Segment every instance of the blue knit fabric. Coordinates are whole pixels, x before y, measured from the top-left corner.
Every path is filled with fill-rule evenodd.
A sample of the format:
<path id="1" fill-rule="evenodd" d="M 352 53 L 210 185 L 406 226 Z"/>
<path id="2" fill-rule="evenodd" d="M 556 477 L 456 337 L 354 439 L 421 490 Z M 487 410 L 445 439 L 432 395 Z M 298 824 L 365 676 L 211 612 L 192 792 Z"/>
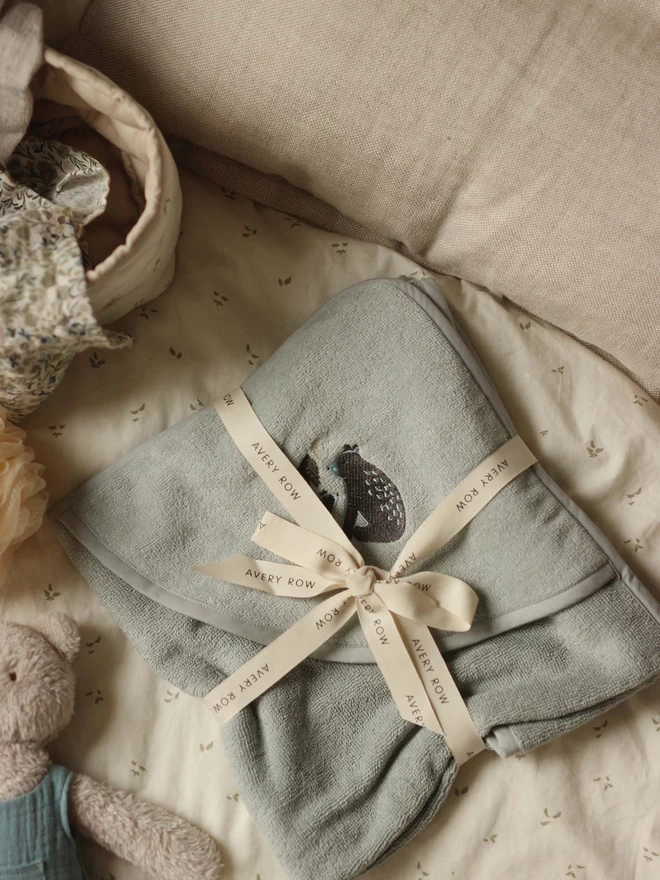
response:
<path id="1" fill-rule="evenodd" d="M 87 880 L 68 821 L 68 793 L 73 773 L 64 767 L 53 765 L 39 784 L 28 793 L 7 801 L 0 802 L 0 880 Z"/>

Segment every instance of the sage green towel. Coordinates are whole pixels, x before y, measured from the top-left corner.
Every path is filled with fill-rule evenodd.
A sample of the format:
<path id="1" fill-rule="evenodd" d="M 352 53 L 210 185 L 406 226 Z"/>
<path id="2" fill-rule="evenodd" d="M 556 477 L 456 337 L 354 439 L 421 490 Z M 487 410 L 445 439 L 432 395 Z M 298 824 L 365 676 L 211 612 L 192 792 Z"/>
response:
<path id="1" fill-rule="evenodd" d="M 356 285 L 336 297 L 291 337 L 243 387 L 264 426 L 350 533 L 368 563 L 388 569 L 411 533 L 458 482 L 515 431 L 486 374 L 453 321 L 444 301 L 432 283 L 380 279 Z M 598 530 L 537 465 L 507 486 L 461 533 L 423 564 L 468 581 L 481 599 L 474 627 L 468 634 L 438 634 L 438 639 L 481 735 L 502 756 L 529 749 L 581 723 L 652 680 L 660 664 L 660 608 Z M 236 553 L 254 553 L 249 537 L 265 509 L 287 516 L 237 450 L 213 407 L 193 416 L 131 453 L 71 496 L 58 510 L 58 535 L 71 556 L 150 664 L 178 688 L 202 696 L 306 612 L 312 600 L 278 598 L 209 579 L 191 568 Z M 401 719 L 357 625 L 350 625 L 329 642 L 318 658 L 306 661 L 223 729 L 224 742 L 243 798 L 293 880 L 348 880 L 389 855 L 427 824 L 445 799 L 458 771 L 442 739 Z M 374 479 L 379 484 L 376 501 L 369 494 Z"/>

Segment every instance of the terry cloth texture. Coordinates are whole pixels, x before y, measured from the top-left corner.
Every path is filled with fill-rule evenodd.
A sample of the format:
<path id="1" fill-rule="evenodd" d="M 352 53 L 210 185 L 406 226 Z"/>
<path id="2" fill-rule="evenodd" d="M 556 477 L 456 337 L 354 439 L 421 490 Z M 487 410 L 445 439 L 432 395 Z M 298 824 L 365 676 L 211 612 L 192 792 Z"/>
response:
<path id="1" fill-rule="evenodd" d="M 481 285 L 615 357 L 655 393 L 660 395 L 660 362 L 657 355 L 660 218 L 656 209 L 660 192 L 660 104 L 652 98 L 660 92 L 660 4 L 655 0 L 437 0 L 405 4 L 397 0 L 340 0 L 269 0 L 267 20 L 260 5 L 231 0 L 216 5 L 208 0 L 95 0 L 66 51 L 107 73 L 145 105 L 164 130 L 305 190 L 365 227 L 402 243 L 409 253 L 439 271 Z"/>
<path id="2" fill-rule="evenodd" d="M 356 543 L 368 563 L 389 568 L 403 543 L 445 495 L 515 431 L 480 364 L 454 324 L 435 285 L 381 279 L 356 285 L 334 298 L 287 341 L 243 387 L 260 420 L 291 461 L 302 469 L 340 519 L 362 489 L 354 476 L 342 481 L 341 456 L 357 456 L 397 487 L 405 507 L 406 529 L 400 537 L 373 511 L 356 521 L 366 541 Z M 465 579 L 477 592 L 481 603 L 473 632 L 438 636 L 479 732 L 503 755 L 530 749 L 583 722 L 653 680 L 660 665 L 660 608 L 593 524 L 574 506 L 538 465 L 508 485 L 461 533 L 422 565 Z M 68 553 L 148 661 L 165 678 L 190 694 L 204 695 L 310 608 L 309 601 L 277 598 L 204 578 L 191 568 L 236 552 L 253 553 L 250 537 L 264 510 L 284 513 L 238 451 L 213 408 L 199 412 L 138 449 L 86 484 L 55 511 L 57 531 Z M 437 813 L 458 771 L 442 739 L 402 721 L 356 625 L 334 637 L 321 659 L 309 659 L 222 729 L 225 745 L 244 800 L 293 880 L 348 880 L 399 848 Z"/>

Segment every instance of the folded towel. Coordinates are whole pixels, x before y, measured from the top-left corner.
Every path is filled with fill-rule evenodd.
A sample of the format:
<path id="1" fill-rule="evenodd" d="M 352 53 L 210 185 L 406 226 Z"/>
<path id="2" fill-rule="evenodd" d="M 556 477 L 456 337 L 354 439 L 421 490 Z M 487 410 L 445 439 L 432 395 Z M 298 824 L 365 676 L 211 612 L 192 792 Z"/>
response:
<path id="1" fill-rule="evenodd" d="M 412 533 L 448 492 L 516 432 L 493 387 L 433 283 L 381 279 L 358 284 L 333 299 L 297 332 L 242 386 L 262 424 L 339 520 L 368 563 L 388 570 Z M 479 595 L 479 608 L 470 633 L 435 634 L 481 736 L 502 756 L 530 749 L 583 722 L 653 680 L 660 666 L 660 608 L 605 538 L 538 465 L 513 480 L 455 537 L 423 565 L 467 581 Z M 191 569 L 237 552 L 254 555 L 250 537 L 264 510 L 287 516 L 232 442 L 214 408 L 209 407 L 143 445 L 81 488 L 56 510 L 58 534 L 67 551 L 146 659 L 162 676 L 190 694 L 204 695 L 303 615 L 314 600 L 280 598 L 216 581 Z M 388 856 L 421 829 L 436 813 L 453 785 L 458 769 L 442 737 L 402 721 L 358 626 L 353 623 L 223 728 L 223 738 L 242 796 L 293 880 L 347 880 Z"/>

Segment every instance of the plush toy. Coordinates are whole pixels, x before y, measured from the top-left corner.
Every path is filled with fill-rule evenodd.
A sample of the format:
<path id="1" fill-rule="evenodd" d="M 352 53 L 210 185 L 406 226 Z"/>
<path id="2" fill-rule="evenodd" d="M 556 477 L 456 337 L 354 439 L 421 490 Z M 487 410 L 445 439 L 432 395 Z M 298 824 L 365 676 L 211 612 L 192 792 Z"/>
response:
<path id="1" fill-rule="evenodd" d="M 65 614 L 54 613 L 40 617 L 32 627 L 0 621 L 0 879 L 23 880 L 83 880 L 86 876 L 70 831 L 70 825 L 112 852 L 138 866 L 160 880 L 216 880 L 220 875 L 221 863 L 216 845 L 206 833 L 163 809 L 58 766 L 52 765 L 44 745 L 66 726 L 72 717 L 74 702 L 74 674 L 71 664 L 79 649 L 79 634 L 74 621 Z"/>

